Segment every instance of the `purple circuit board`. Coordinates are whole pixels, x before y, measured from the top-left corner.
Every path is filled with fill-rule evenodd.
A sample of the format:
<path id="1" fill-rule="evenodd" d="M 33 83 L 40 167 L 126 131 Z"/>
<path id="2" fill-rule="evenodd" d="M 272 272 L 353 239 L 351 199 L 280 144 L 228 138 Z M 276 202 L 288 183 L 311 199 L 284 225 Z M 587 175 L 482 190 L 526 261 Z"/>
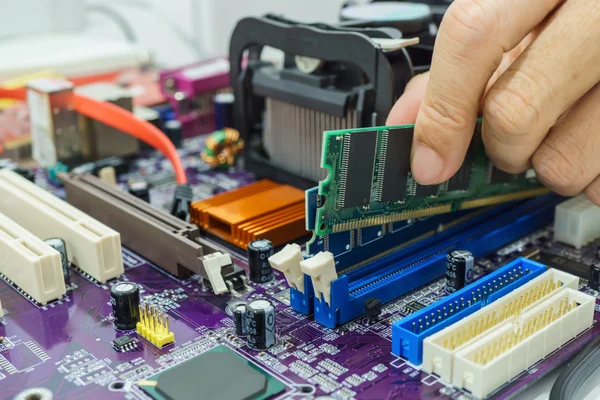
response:
<path id="1" fill-rule="evenodd" d="M 294 312 L 289 304 L 289 289 L 283 276 L 277 271 L 273 281 L 261 285 L 250 283 L 246 290 L 219 296 L 213 295 L 196 275 L 184 281 L 174 278 L 127 249 L 123 249 L 125 272 L 120 278 L 104 285 L 93 282 L 74 270 L 68 282 L 68 292 L 62 299 L 42 307 L 34 304 L 5 282 L 0 281 L 0 299 L 5 314 L 0 320 L 0 398 L 12 398 L 26 388 L 39 387 L 50 389 L 56 399 L 150 399 L 135 383 L 219 345 L 224 345 L 251 361 L 285 384 L 285 390 L 273 398 L 280 399 L 315 399 L 325 395 L 340 399 L 472 399 L 471 395 L 457 389 L 391 353 L 391 323 L 404 316 L 404 305 L 413 301 L 430 304 L 445 295 L 442 279 L 384 306 L 382 318 L 374 324 L 360 318 L 335 329 L 324 328 L 312 319 Z M 168 313 L 176 343 L 159 349 L 133 331 L 125 332 L 114 330 L 109 287 L 121 281 L 135 282 L 140 286 L 142 300 L 154 304 Z M 260 297 L 267 298 L 276 306 L 277 344 L 268 350 L 256 351 L 246 346 L 245 341 L 234 334 L 231 311 L 236 304 Z M 182 153 L 198 198 L 251 182 L 253 177 L 238 171 L 209 171 L 197 157 L 202 141 L 188 141 Z M 600 324 L 595 323 L 592 327 L 497 391 L 492 398 L 518 398 L 519 391 L 562 364 L 600 332 Z M 532 246 L 541 243 L 568 258 L 568 249 L 551 243 L 551 228 L 540 231 L 478 261 L 477 271 L 484 274 L 502 265 Z M 157 156 L 151 155 L 137 161 L 134 170 L 126 178 L 169 171 Z M 167 183 L 152 191 L 152 204 L 166 206 L 174 185 Z M 110 342 L 121 335 L 131 335 L 137 344 L 130 352 L 116 352 Z M 245 255 L 233 252 L 236 265 L 246 268 Z M 584 258 L 597 247 L 597 243 L 579 252 L 577 257 Z M 582 281 L 580 289 L 595 296 L 599 295 Z M 62 196 L 61 190 L 47 183 L 48 188 Z M 597 305 L 595 320 L 600 318 Z"/>

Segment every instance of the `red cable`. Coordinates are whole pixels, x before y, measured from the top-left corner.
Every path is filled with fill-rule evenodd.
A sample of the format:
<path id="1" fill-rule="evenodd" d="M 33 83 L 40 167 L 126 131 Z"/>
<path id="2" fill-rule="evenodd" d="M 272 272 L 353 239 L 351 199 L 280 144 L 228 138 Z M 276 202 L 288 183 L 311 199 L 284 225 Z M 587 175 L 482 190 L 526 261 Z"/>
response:
<path id="1" fill-rule="evenodd" d="M 133 114 L 111 103 L 96 100 L 82 95 L 74 94 L 74 100 L 72 106 L 74 110 L 88 117 L 103 123 L 137 138 L 162 152 L 170 161 L 173 166 L 176 179 L 179 184 L 183 184 L 187 183 L 187 179 L 183 165 L 175 147 L 165 134 L 151 124 L 134 116 Z M 0 98 L 10 98 L 20 100 L 25 100 L 26 96 L 26 92 L 24 88 L 16 89 L 8 89 L 0 88 Z"/>
<path id="2" fill-rule="evenodd" d="M 137 138 L 141 140 L 162 152 L 170 161 L 173 166 L 176 179 L 179 184 L 183 184 L 187 183 L 187 179 L 183 165 L 175 147 L 168 137 L 160 130 L 148 122 L 140 119 L 136 117 L 131 113 L 111 103 L 100 101 L 84 96 L 75 94 L 74 99 L 73 108 L 78 112 L 90 118 L 103 122 L 103 123 Z"/>
<path id="3" fill-rule="evenodd" d="M 8 89 L 0 87 L 0 98 L 8 98 L 16 100 L 25 100 L 26 98 L 26 92 L 25 88 L 12 89 Z"/>

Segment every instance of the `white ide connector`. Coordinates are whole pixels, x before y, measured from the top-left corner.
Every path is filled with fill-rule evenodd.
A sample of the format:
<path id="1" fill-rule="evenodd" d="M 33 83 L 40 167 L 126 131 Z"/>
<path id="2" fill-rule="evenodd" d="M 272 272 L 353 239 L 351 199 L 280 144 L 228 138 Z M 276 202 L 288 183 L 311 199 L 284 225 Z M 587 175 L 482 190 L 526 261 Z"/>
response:
<path id="1" fill-rule="evenodd" d="M 42 240 L 55 237 L 63 239 L 66 243 L 69 261 L 96 280 L 103 283 L 110 279 L 120 276 L 124 271 L 122 258 L 120 234 L 12 171 L 5 169 L 0 170 L 0 211 Z"/>
<path id="2" fill-rule="evenodd" d="M 61 263 L 60 253 L 16 223 L 6 216 L 0 213 L 0 272 L 27 295 L 40 304 L 44 305 L 53 300 L 61 298 L 66 292 Z M 0 316 L 4 315 L 0 304 Z"/>
<path id="3" fill-rule="evenodd" d="M 570 274 L 554 269 L 550 269 L 526 284 L 472 314 L 449 326 L 424 340 L 422 369 L 427 372 L 438 374 L 444 381 L 452 382 L 452 376 L 454 356 L 462 349 L 479 340 L 489 334 L 506 321 L 510 321 L 520 314 L 535 306 L 556 293 L 566 288 L 577 289 L 579 284 L 579 278 Z"/>
<path id="4" fill-rule="evenodd" d="M 554 234 L 554 240 L 574 246 L 578 249 L 587 244 L 600 237 L 600 208 L 589 200 L 584 194 L 567 200 L 557 205 L 555 211 Z"/>
<path id="5" fill-rule="evenodd" d="M 590 327 L 593 323 L 595 304 L 595 297 L 570 289 L 565 289 L 514 319 L 496 328 L 493 333 L 459 351 L 455 356 L 452 383 L 459 388 L 466 389 L 479 398 L 487 397 L 500 387 L 511 380 Z"/>

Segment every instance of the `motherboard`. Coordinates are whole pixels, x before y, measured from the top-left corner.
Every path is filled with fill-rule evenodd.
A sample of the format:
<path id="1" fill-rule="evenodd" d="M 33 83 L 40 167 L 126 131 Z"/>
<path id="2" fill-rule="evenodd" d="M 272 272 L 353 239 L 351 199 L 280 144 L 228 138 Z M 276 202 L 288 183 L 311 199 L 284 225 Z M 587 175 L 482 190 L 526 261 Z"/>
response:
<path id="1" fill-rule="evenodd" d="M 124 272 L 117 277 L 103 282 L 72 266 L 66 283 L 66 293 L 56 300 L 41 304 L 27 295 L 5 276 L 0 284 L 0 397 L 10 399 L 96 399 L 176 399 L 195 398 L 218 399 L 474 399 L 476 389 L 462 389 L 443 378 L 444 372 L 426 372 L 420 363 L 411 362 L 411 357 L 393 350 L 395 324 L 406 320 L 449 296 L 447 278 L 439 276 L 383 304 L 376 315 L 356 315 L 329 325 L 320 322 L 317 313 L 306 315 L 293 302 L 298 288 L 290 288 L 283 273 L 273 269 L 271 280 L 261 284 L 247 278 L 225 293 L 216 295 L 208 280 L 197 274 L 182 276 L 167 272 L 124 245 L 122 249 Z M 598 259 L 598 240 L 577 248 L 554 241 L 551 218 L 527 222 L 532 228 L 510 236 L 508 243 L 493 238 L 475 258 L 472 281 L 481 282 L 515 262 L 532 262 L 528 273 L 535 274 L 539 265 L 580 278 L 571 290 L 597 298 L 599 293 L 588 285 L 588 270 Z M 583 346 L 600 333 L 600 309 L 593 303 L 593 323 L 484 397 L 489 398 L 517 398 L 521 391 L 574 356 Z M 255 178 L 238 169 L 213 170 L 198 157 L 203 145 L 203 138 L 185 140 L 180 153 L 197 201 L 250 184 Z M 130 171 L 118 176 L 118 184 L 123 185 L 132 179 L 148 178 L 159 182 L 150 190 L 150 204 L 159 209 L 168 209 L 176 186 L 170 166 L 156 154 L 150 153 L 133 161 Z M 254 304 L 266 299 L 274 309 L 274 343 L 259 347 L 237 332 L 236 310 L 240 304 Z M 118 329 L 110 292 L 119 287 L 124 290 L 137 287 L 144 306 L 140 309 L 138 330 Z M 248 257 L 245 251 L 212 235 L 203 239 L 213 241 L 229 251 L 234 265 L 248 273 Z M 65 190 L 40 170 L 35 173 L 35 184 L 65 199 Z M 450 234 L 454 225 L 468 221 L 471 230 L 486 211 L 477 211 L 474 215 L 461 214 L 461 222 L 446 220 Z M 337 239 L 330 235 L 328 241 L 313 237 L 311 254 L 328 249 Z M 421 257 L 436 257 L 438 249 L 433 243 L 420 250 Z M 558 198 L 543 199 L 554 208 Z M 491 227 L 488 232 L 476 232 L 483 237 L 498 227 Z M 417 222 L 426 227 L 430 216 Z M 508 206 L 500 206 L 494 213 L 504 212 Z M 415 221 L 401 222 L 408 226 Z M 147 232 L 139 231 L 142 239 Z"/>

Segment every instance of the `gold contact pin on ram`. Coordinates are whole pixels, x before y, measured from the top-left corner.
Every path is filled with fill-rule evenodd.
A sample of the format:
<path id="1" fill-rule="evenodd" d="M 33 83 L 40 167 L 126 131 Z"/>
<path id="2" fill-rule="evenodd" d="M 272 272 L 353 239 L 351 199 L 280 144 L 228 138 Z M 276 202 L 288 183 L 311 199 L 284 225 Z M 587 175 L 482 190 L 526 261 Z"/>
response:
<path id="1" fill-rule="evenodd" d="M 451 204 L 443 204 L 437 206 L 426 208 L 401 212 L 396 214 L 360 219 L 339 224 L 334 225 L 332 229 L 334 233 L 355 229 L 395 222 L 424 217 L 449 212 L 453 209 Z"/>

